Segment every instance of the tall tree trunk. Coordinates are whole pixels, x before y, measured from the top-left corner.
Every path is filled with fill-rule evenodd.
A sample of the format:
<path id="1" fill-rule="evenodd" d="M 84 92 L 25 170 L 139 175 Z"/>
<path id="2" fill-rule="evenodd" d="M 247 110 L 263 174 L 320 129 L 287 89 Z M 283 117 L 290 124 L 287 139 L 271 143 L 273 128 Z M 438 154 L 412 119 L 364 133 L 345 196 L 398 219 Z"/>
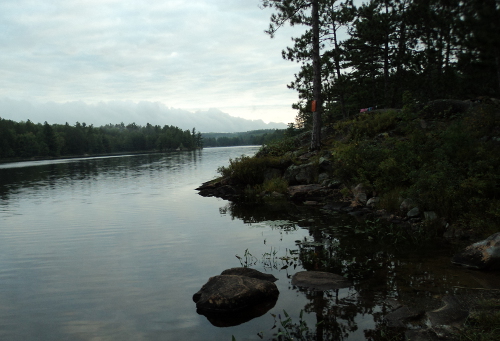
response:
<path id="1" fill-rule="evenodd" d="M 451 28 L 448 32 L 447 38 L 446 41 L 446 46 L 445 65 L 445 72 L 448 71 L 449 67 L 451 51 L 451 35 L 452 37 Z"/>
<path id="2" fill-rule="evenodd" d="M 402 16 L 399 32 L 398 49 L 397 54 L 397 58 L 396 63 L 397 67 L 395 75 L 395 79 L 392 85 L 392 92 L 391 107 L 396 107 L 396 99 L 400 92 L 398 90 L 400 89 L 402 81 L 402 75 L 401 77 L 403 62 L 404 64 L 404 57 L 406 54 L 406 24 L 404 16 Z"/>
<path id="3" fill-rule="evenodd" d="M 334 59 L 337 77 L 337 83 L 340 89 L 339 94 L 342 114 L 343 118 L 346 118 L 345 104 L 344 95 L 344 85 L 342 79 L 341 81 L 340 57 L 340 52 L 336 34 L 337 28 L 336 26 L 335 28 L 335 23 L 333 23 L 334 46 L 335 48 L 335 59 Z"/>
<path id="4" fill-rule="evenodd" d="M 496 52 L 495 61 L 497 72 L 498 90 L 498 94 L 500 94 L 500 48 L 497 47 Z"/>
<path id="5" fill-rule="evenodd" d="M 388 107 L 389 97 L 389 33 L 386 29 L 385 35 L 384 50 L 384 108 Z M 386 0 L 385 2 L 385 9 L 386 19 L 388 20 L 389 13 L 388 8 L 388 4 Z"/>
<path id="6" fill-rule="evenodd" d="M 313 47 L 312 51 L 313 67 L 314 76 L 313 81 L 313 96 L 316 103 L 316 111 L 313 112 L 313 127 L 311 137 L 311 143 L 310 150 L 316 150 L 320 149 L 321 143 L 321 115 L 322 111 L 321 90 L 322 85 L 321 82 L 320 47 L 319 38 L 319 11 L 318 0 L 312 0 L 312 26 L 313 36 L 312 41 Z"/>

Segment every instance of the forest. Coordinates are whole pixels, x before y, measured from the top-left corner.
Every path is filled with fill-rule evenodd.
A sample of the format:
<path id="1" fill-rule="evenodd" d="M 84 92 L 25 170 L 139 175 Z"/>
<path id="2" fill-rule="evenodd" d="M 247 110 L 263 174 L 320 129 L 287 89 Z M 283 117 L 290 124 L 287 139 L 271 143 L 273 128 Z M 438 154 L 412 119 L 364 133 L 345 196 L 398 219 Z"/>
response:
<path id="1" fill-rule="evenodd" d="M 200 132 L 196 132 L 195 127 L 191 130 L 183 130 L 174 126 L 162 126 L 149 124 L 142 126 L 132 123 L 127 125 L 123 123 L 114 125 L 110 124 L 98 127 L 77 122 L 74 126 L 57 124 L 35 124 L 29 120 L 17 122 L 0 118 L 0 159 L 69 156 L 91 154 L 109 154 L 127 152 L 153 151 L 161 151 L 174 150 L 178 148 L 185 149 L 202 148 L 203 140 Z"/>
<path id="2" fill-rule="evenodd" d="M 255 145 L 262 145 L 281 138 L 285 136 L 285 130 L 281 129 L 263 129 L 259 130 L 255 130 L 246 132 L 230 133 L 202 133 L 203 141 L 203 145 L 206 147 L 219 147 L 232 146 Z"/>
<path id="3" fill-rule="evenodd" d="M 313 38 L 311 4 L 316 3 L 318 7 L 319 19 L 321 82 L 321 99 L 324 112 L 322 120 L 327 123 L 358 113 L 365 108 L 398 108 L 402 107 L 403 93 L 409 93 L 417 102 L 424 103 L 436 99 L 476 99 L 481 96 L 500 97 L 500 1 L 496 0 L 374 0 L 363 2 L 348 0 L 318 0 L 314 1 L 292 0 L 262 0 L 260 5 L 274 9 L 267 32 L 271 37 L 280 33 L 280 27 L 287 24 L 303 26 L 307 29 L 302 36 L 293 38 L 293 44 L 282 51 L 283 59 L 301 64 L 301 69 L 287 86 L 297 91 L 300 99 L 292 106 L 299 111 L 295 123 L 300 127 L 311 127 L 312 117 L 309 106 L 313 98 Z"/>

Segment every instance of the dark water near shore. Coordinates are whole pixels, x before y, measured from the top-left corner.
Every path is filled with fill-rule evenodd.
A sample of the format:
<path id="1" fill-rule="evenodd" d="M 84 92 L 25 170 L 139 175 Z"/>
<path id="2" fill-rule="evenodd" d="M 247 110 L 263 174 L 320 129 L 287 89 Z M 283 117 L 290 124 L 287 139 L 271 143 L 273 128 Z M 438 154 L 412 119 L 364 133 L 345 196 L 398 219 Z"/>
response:
<path id="1" fill-rule="evenodd" d="M 284 316 L 283 309 L 289 313 L 293 322 L 298 322 L 300 310 L 305 310 L 304 320 L 312 330 L 318 320 L 326 320 L 319 328 L 324 340 L 364 340 L 377 334 L 384 316 L 391 308 L 391 298 L 406 304 L 434 304 L 440 297 L 461 287 L 487 287 L 499 284 L 498 277 L 452 267 L 448 258 L 452 250 L 432 248 L 415 250 L 401 249 L 372 242 L 356 234 L 355 222 L 342 215 L 330 216 L 284 204 L 247 206 L 232 204 L 219 199 L 200 197 L 194 189 L 202 183 L 215 177 L 217 167 L 242 154 L 253 155 L 257 147 L 207 148 L 201 151 L 4 164 L 0 166 L 0 340 L 230 340 L 233 334 L 237 340 L 258 340 L 271 338 L 276 331 L 272 314 Z M 222 328 L 213 326 L 204 316 L 198 315 L 191 297 L 212 276 L 243 263 L 276 276 L 280 295 L 277 303 L 267 314 L 240 325 Z M 337 291 L 307 292 L 291 286 L 290 278 L 295 272 L 324 266 L 328 266 L 353 277 L 353 286 Z"/>

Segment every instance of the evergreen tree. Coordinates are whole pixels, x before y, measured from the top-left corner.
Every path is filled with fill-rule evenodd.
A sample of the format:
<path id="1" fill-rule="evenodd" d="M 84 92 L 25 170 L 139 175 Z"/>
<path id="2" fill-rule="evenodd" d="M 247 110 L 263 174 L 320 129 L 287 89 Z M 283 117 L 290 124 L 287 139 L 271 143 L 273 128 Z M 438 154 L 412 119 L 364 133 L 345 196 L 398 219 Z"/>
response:
<path id="1" fill-rule="evenodd" d="M 322 94 L 320 44 L 319 36 L 320 30 L 319 15 L 319 0 L 312 0 L 309 2 L 301 0 L 263 0 L 261 4 L 265 7 L 270 7 L 274 8 L 278 11 L 271 16 L 271 22 L 269 28 L 266 32 L 272 37 L 281 26 L 288 22 L 292 25 L 298 24 L 311 26 L 311 56 L 313 68 L 313 100 L 315 104 L 313 107 L 313 124 L 311 138 L 311 149 L 314 150 L 320 147 L 321 132 Z M 305 12 L 310 6 L 311 12 L 310 16 Z"/>
<path id="2" fill-rule="evenodd" d="M 60 155 L 59 154 L 59 148 L 57 140 L 56 135 L 51 125 L 49 125 L 45 120 L 43 127 L 43 141 L 45 144 L 47 148 L 47 155 L 54 156 Z"/>

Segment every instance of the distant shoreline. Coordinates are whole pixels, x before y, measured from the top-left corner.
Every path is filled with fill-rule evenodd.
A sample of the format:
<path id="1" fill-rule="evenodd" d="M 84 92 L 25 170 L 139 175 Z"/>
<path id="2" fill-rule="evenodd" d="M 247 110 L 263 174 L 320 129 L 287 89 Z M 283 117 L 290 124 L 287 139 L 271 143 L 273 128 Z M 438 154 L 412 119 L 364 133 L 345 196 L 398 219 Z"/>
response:
<path id="1" fill-rule="evenodd" d="M 152 151 L 146 151 L 124 152 L 111 153 L 93 154 L 73 155 L 69 155 L 53 157 L 48 156 L 40 157 L 34 157 L 24 158 L 20 157 L 0 159 L 0 164 L 3 164 L 19 162 L 38 161 L 57 160 L 87 158 L 107 157 L 132 155 L 149 154 L 162 153 L 180 151 L 190 151 L 199 149 L 199 148 L 191 149 L 185 148 L 180 150 L 178 149 L 172 149 L 161 151 L 156 150 Z M 201 148 L 202 149 L 222 148 L 241 147 L 260 147 L 260 145 L 245 145 L 243 146 L 215 146 L 205 147 Z"/>
<path id="2" fill-rule="evenodd" d="M 195 149 L 185 149 L 181 150 L 173 149 L 162 151 L 154 150 L 156 151 L 145 151 L 125 152 L 109 153 L 93 154 L 71 155 L 60 156 L 52 157 L 54 156 L 34 157 L 24 158 L 20 157 L 0 159 L 0 164 L 20 162 L 36 161 L 57 160 L 71 159 L 86 158 L 105 157 L 120 156 L 133 155 L 161 153 L 177 151 L 186 151 L 197 150 Z"/>

